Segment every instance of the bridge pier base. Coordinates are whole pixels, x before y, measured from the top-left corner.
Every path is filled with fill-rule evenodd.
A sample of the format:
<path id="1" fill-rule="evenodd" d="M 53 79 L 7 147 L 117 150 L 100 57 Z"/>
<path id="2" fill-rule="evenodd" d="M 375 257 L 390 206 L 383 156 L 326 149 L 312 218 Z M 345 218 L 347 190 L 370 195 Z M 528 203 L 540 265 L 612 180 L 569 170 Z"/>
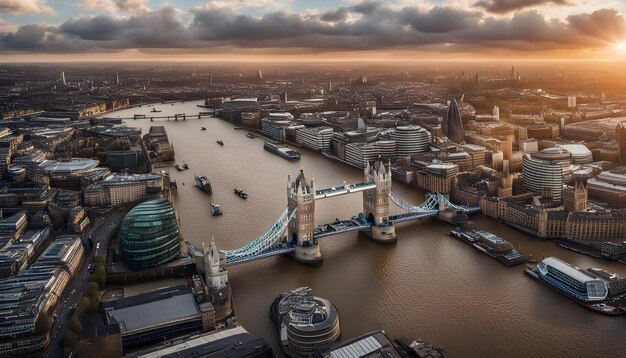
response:
<path id="1" fill-rule="evenodd" d="M 439 212 L 438 217 L 439 220 L 450 224 L 455 225 L 455 219 L 457 215 L 457 214 L 456 210 L 448 209 L 446 209 Z"/>
<path id="2" fill-rule="evenodd" d="M 320 264 L 323 262 L 323 258 L 321 252 L 319 243 L 315 243 L 308 246 L 296 246 L 293 256 L 295 261 L 299 263 L 308 264 Z"/>
<path id="3" fill-rule="evenodd" d="M 394 243 L 398 240 L 395 231 L 395 225 L 387 225 L 385 226 L 373 226 L 368 230 L 364 230 L 360 232 L 363 236 L 367 237 L 373 241 L 379 243 L 387 244 L 388 243 Z"/>

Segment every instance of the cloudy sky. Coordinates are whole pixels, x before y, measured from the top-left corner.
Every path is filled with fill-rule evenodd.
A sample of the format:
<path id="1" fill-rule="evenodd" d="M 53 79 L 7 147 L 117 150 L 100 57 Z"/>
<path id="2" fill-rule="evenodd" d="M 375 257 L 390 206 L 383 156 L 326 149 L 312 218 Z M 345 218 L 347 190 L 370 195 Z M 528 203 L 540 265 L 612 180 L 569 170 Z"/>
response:
<path id="1" fill-rule="evenodd" d="M 561 59 L 626 60 L 626 0 L 317 0 L 313 1 L 291 0 L 0 0 L 0 61 L 168 59 L 189 60 L 249 60 L 344 59 L 348 60 L 483 59 Z"/>

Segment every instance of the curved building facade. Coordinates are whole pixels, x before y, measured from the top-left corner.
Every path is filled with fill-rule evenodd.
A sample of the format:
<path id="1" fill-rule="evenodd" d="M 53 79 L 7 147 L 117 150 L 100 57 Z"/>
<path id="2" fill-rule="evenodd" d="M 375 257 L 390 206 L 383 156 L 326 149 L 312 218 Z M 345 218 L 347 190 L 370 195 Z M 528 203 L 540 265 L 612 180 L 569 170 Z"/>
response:
<path id="1" fill-rule="evenodd" d="M 456 143 L 464 143 L 464 131 L 461 114 L 457 101 L 454 98 L 449 105 L 446 117 L 443 123 L 443 130 L 444 134 L 448 137 L 448 139 Z"/>
<path id="2" fill-rule="evenodd" d="M 425 129 L 416 125 L 410 125 L 406 126 L 398 126 L 390 136 L 396 143 L 396 151 L 398 157 L 410 156 L 418 153 L 430 151 L 429 150 L 431 139 L 431 134 Z"/>
<path id="3" fill-rule="evenodd" d="M 286 355 L 293 357 L 308 356 L 319 348 L 328 346 L 339 339 L 341 333 L 338 313 L 334 305 L 329 301 L 323 298 L 313 296 L 311 287 L 302 287 L 279 296 L 272 305 L 271 315 L 280 332 L 281 345 Z"/>
<path id="4" fill-rule="evenodd" d="M 563 193 L 563 185 L 571 181 L 572 171 L 570 161 L 570 153 L 559 148 L 547 148 L 538 153 L 530 154 L 525 154 L 523 158 L 522 170 L 525 188 L 530 192 L 544 194 L 551 197 L 556 200 L 561 200 Z"/>
<path id="5" fill-rule="evenodd" d="M 162 265 L 179 257 L 181 252 L 180 234 L 176 214 L 171 203 L 164 199 L 156 199 L 139 204 L 128 213 L 122 222 L 119 238 L 119 244 L 125 263 L 133 269 L 144 269 Z"/>
<path id="6" fill-rule="evenodd" d="M 586 302 L 601 301 L 607 298 L 608 292 L 608 288 L 605 282 L 589 273 L 576 268 L 554 257 L 548 257 L 537 265 L 538 272 L 545 281 L 559 290 L 582 301 Z"/>

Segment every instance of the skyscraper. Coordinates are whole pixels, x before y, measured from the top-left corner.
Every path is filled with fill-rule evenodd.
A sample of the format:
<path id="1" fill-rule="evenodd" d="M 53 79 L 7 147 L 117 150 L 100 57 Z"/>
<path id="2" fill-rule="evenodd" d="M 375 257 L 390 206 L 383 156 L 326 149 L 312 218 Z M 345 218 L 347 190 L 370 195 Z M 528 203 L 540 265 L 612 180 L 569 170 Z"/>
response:
<path id="1" fill-rule="evenodd" d="M 458 143 L 464 143 L 464 132 L 461 114 L 459 109 L 458 102 L 454 98 L 450 104 L 447 113 L 446 117 L 443 123 L 443 131 L 446 136 L 452 141 Z"/>
<path id="2" fill-rule="evenodd" d="M 64 85 L 66 85 L 66 81 L 64 71 L 62 71 L 60 77 L 60 82 Z"/>
<path id="3" fill-rule="evenodd" d="M 623 121 L 622 123 L 619 123 L 616 127 L 616 140 L 618 145 L 619 153 L 619 158 L 620 164 L 625 165 L 626 165 L 626 126 Z"/>

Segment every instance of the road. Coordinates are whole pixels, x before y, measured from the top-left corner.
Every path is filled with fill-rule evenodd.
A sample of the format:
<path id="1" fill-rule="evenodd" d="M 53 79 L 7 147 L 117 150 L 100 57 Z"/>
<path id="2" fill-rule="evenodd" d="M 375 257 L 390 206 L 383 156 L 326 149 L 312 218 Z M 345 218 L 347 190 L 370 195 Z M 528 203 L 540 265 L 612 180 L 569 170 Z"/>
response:
<path id="1" fill-rule="evenodd" d="M 128 209 L 126 206 L 113 209 L 109 212 L 95 219 L 88 232 L 83 235 L 86 237 L 91 237 L 94 245 L 91 250 L 86 251 L 87 255 L 86 260 L 69 283 L 54 310 L 54 314 L 58 315 L 53 324 L 50 344 L 46 350 L 29 356 L 44 358 L 53 358 L 62 357 L 63 351 L 63 338 L 69 319 L 77 306 L 82 294 L 86 288 L 90 276 L 88 267 L 94 260 L 96 255 L 106 256 L 106 252 L 109 244 L 120 224 Z"/>

